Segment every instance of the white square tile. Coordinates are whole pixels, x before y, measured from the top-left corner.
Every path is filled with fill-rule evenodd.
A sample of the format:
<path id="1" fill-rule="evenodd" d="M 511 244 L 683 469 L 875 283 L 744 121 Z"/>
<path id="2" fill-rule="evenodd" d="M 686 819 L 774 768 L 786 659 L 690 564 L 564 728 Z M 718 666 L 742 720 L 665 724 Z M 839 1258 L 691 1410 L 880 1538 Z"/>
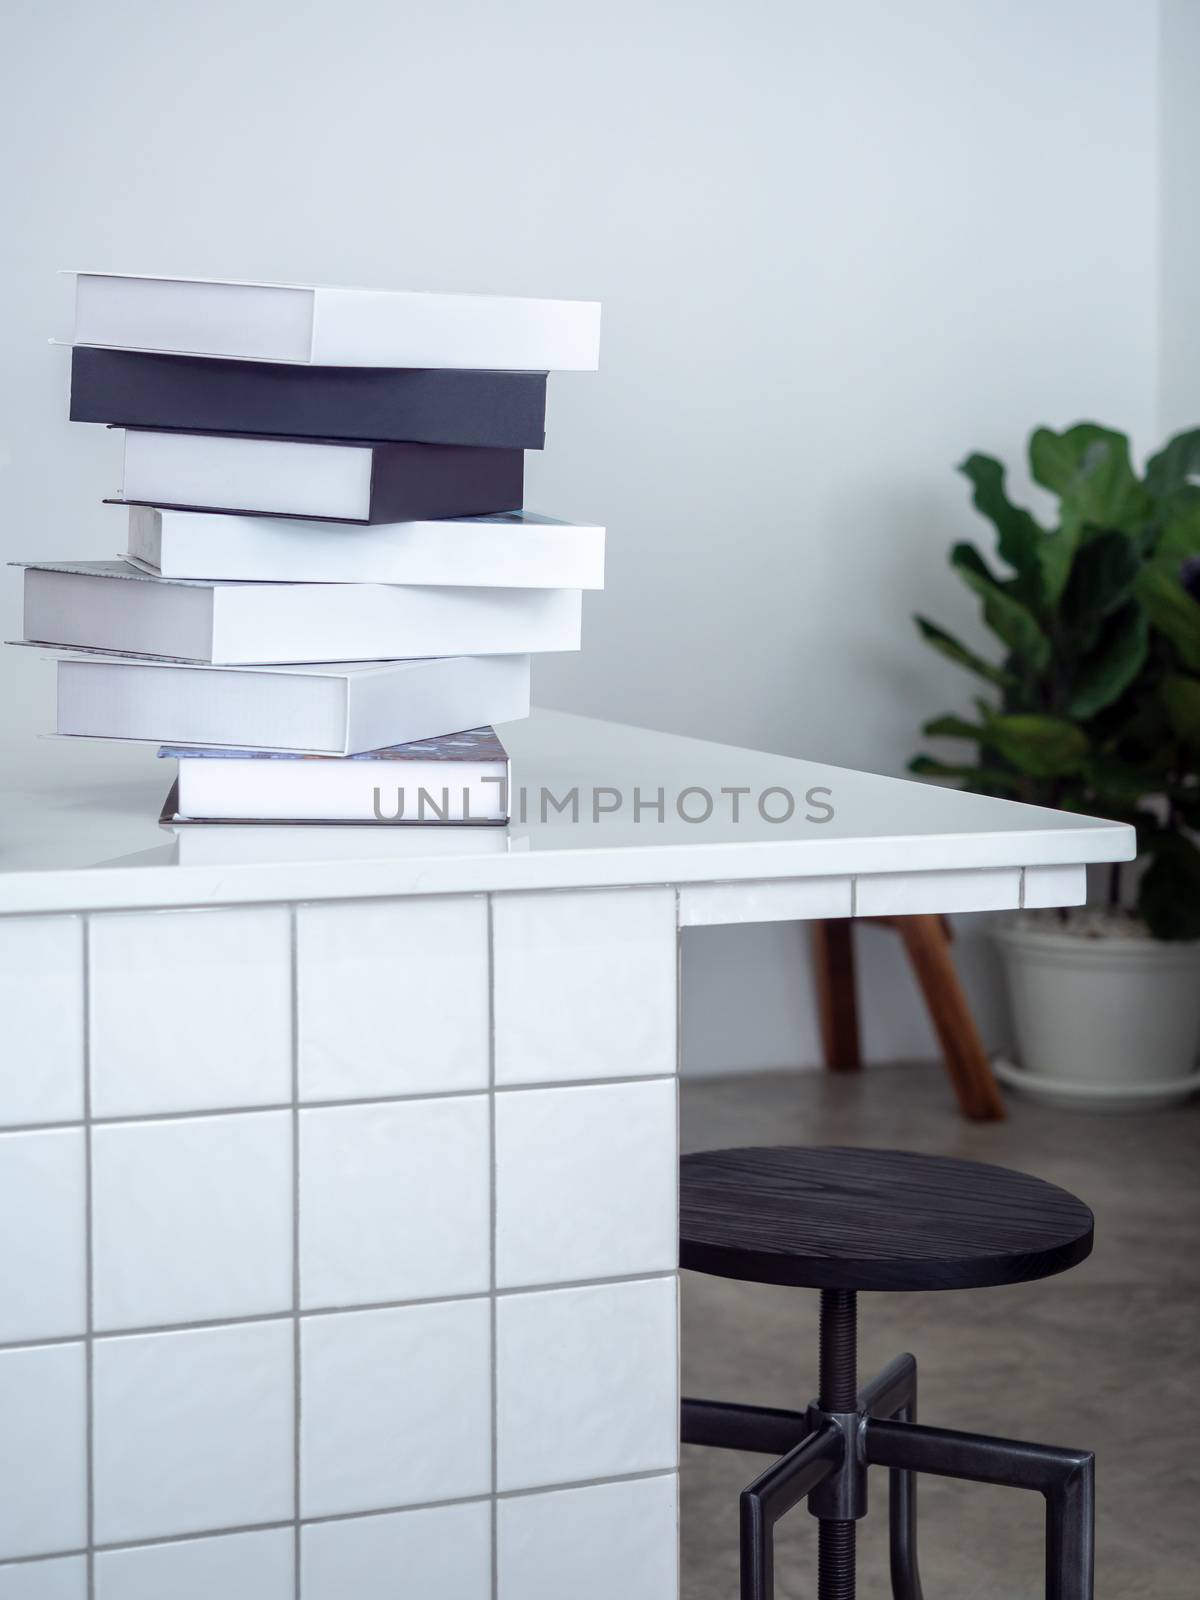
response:
<path id="1" fill-rule="evenodd" d="M 87 1570 L 85 1557 L 80 1556 L 46 1560 L 0 1568 L 0 1600 L 87 1600 Z"/>
<path id="2" fill-rule="evenodd" d="M 672 1270 L 677 1262 L 677 1156 L 675 1079 L 643 1083 L 505 1092 L 496 1096 L 497 1283 L 501 1288 Z"/>
<path id="3" fill-rule="evenodd" d="M 483 897 L 433 897 L 424 899 L 304 906 L 297 910 L 297 948 L 300 1090 L 304 1099 L 347 1099 L 486 1087 L 489 1075 L 487 909 Z"/>
<path id="4" fill-rule="evenodd" d="M 81 919 L 74 917 L 13 917 L 0 919 L 0 1015 L 4 1020 L 4 1048 L 0 1060 L 0 1125 L 78 1120 L 83 1116 L 83 932 Z"/>
<path id="5" fill-rule="evenodd" d="M 507 1084 L 672 1074 L 676 1069 L 676 928 L 673 890 L 635 889 L 496 896 L 493 902 L 496 1082 Z"/>
<path id="6" fill-rule="evenodd" d="M 490 1309 L 482 1299 L 313 1317 L 302 1323 L 301 1515 L 311 1517 L 479 1495 L 489 1492 L 491 1467 L 490 1366 Z"/>
<path id="7" fill-rule="evenodd" d="M 80 1549 L 86 1539 L 86 1481 L 85 1350 L 81 1342 L 0 1353 L 0 1555 L 1 1559 Z"/>
<path id="8" fill-rule="evenodd" d="M 306 1110 L 300 1116 L 300 1208 L 301 1304 L 309 1309 L 487 1292 L 490 1286 L 490 1148 L 488 1102 L 485 1095 L 432 1100 Z"/>
<path id="9" fill-rule="evenodd" d="M 672 1475 L 513 1497 L 498 1501 L 498 1600 L 616 1600 L 668 1600 L 678 1594 L 678 1479 Z"/>
<path id="10" fill-rule="evenodd" d="M 497 1351 L 498 1487 L 507 1490 L 676 1467 L 678 1454 L 678 1355 L 675 1277 L 507 1296 L 497 1301 Z"/>
<path id="11" fill-rule="evenodd" d="M 94 1325 L 100 1330 L 231 1318 L 290 1309 L 293 1299 L 291 1118 L 288 1112 L 263 1113 L 99 1126 L 93 1130 Z"/>
<path id="12" fill-rule="evenodd" d="M 82 1129 L 0 1134 L 0 1341 L 13 1342 L 83 1334 L 86 1330 L 86 1265 L 85 1136 Z"/>
<path id="13" fill-rule="evenodd" d="M 95 1565 L 95 1600 L 200 1600 L 294 1600 L 294 1533 L 291 1527 L 190 1540 L 97 1554 Z"/>
<path id="14" fill-rule="evenodd" d="M 305 1600 L 434 1600 L 491 1600 L 491 1503 L 479 1501 L 309 1525 L 302 1532 L 302 1593 Z"/>
<path id="15" fill-rule="evenodd" d="M 119 1116 L 287 1103 L 291 1092 L 290 914 L 283 908 L 253 908 L 102 914 L 90 919 L 90 1001 L 92 1108 L 96 1116 Z"/>
<path id="16" fill-rule="evenodd" d="M 220 1328 L 99 1339 L 94 1346 L 94 1470 L 95 1532 L 97 1543 L 116 1543 L 283 1520 L 293 1516 L 294 1440 L 293 1325 L 286 1320 Z"/>

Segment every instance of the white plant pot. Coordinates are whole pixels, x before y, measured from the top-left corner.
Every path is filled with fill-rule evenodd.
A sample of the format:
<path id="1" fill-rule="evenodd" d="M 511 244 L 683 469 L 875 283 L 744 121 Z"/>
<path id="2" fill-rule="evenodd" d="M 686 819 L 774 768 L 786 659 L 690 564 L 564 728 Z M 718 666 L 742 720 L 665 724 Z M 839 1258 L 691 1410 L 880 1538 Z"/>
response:
<path id="1" fill-rule="evenodd" d="M 1181 1103 L 1200 1083 L 1196 1068 L 1200 1037 L 1200 944 L 1165 943 L 1092 920 L 1084 924 L 1094 936 L 1030 917 L 1014 920 L 995 929 L 1007 977 L 1019 1066 L 996 1062 L 997 1076 L 1042 1103 L 1119 1110 Z"/>

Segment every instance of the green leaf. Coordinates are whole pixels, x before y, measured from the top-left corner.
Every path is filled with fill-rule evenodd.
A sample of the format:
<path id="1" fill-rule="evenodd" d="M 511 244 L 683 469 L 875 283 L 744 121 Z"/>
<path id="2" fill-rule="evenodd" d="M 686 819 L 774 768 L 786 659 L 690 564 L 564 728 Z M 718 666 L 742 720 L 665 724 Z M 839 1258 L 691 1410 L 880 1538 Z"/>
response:
<path id="1" fill-rule="evenodd" d="M 1106 530 L 1078 549 L 1061 601 L 1059 621 L 1078 636 L 1079 647 L 1087 651 L 1095 643 L 1101 622 L 1129 599 L 1141 567 L 1137 547 L 1126 533 Z"/>
<path id="2" fill-rule="evenodd" d="M 1200 851 L 1183 833 L 1162 831 L 1152 845 L 1152 860 L 1140 883 L 1138 898 L 1138 911 L 1155 938 L 1166 941 L 1187 941 L 1200 939 Z"/>
<path id="3" fill-rule="evenodd" d="M 1160 686 L 1160 691 L 1172 728 L 1182 741 L 1200 747 L 1200 679 L 1192 678 L 1179 674 L 1171 674 L 1164 678 Z"/>
<path id="4" fill-rule="evenodd" d="M 1106 628 L 1097 648 L 1081 664 L 1076 674 L 1067 710 L 1070 716 L 1085 721 L 1118 699 L 1135 680 L 1145 664 L 1148 651 L 1149 631 L 1145 615 L 1137 604 L 1122 609 Z"/>
<path id="5" fill-rule="evenodd" d="M 972 500 L 976 509 L 993 523 L 997 532 L 999 553 L 1017 575 L 1017 592 L 1032 603 L 1036 603 L 1041 593 L 1041 573 L 1038 550 L 1046 534 L 1028 510 L 1012 505 L 1004 488 L 1005 470 L 999 460 L 974 452 L 960 464 L 958 469 L 972 484 Z"/>
<path id="6" fill-rule="evenodd" d="M 980 741 L 986 739 L 987 731 L 983 726 L 974 724 L 954 715 L 946 714 L 927 721 L 922 727 L 923 734 L 930 737 L 957 738 Z"/>
<path id="7" fill-rule="evenodd" d="M 1175 561 L 1157 560 L 1143 568 L 1137 583 L 1137 591 L 1153 627 L 1172 642 L 1185 665 L 1195 670 L 1200 670 L 1200 604 L 1192 598 L 1184 588 Z"/>
<path id="8" fill-rule="evenodd" d="M 1173 436 L 1160 451 L 1147 460 L 1145 474 L 1145 486 L 1158 507 L 1160 519 L 1169 520 L 1182 511 L 1197 497 L 1196 481 L 1200 481 L 1200 429 L 1192 429 Z"/>
<path id="9" fill-rule="evenodd" d="M 1168 519 L 1155 546 L 1155 556 L 1162 558 L 1170 557 L 1180 562 L 1190 557 L 1200 556 L 1200 498 L 1183 506 Z"/>
<path id="10" fill-rule="evenodd" d="M 1063 527 L 1081 531 L 1086 527 L 1138 533 L 1152 509 L 1150 498 L 1134 472 L 1130 461 L 1128 436 L 1093 423 L 1080 423 L 1059 434 L 1046 427 L 1036 429 L 1031 437 L 1029 451 L 1031 472 L 1036 482 L 1058 494 L 1063 504 Z"/>
<path id="11" fill-rule="evenodd" d="M 944 763 L 921 753 L 910 761 L 908 771 L 921 776 L 950 778 L 963 782 L 980 791 L 1005 796 L 1020 793 L 1022 781 L 1018 775 L 988 768 Z"/>
<path id="12" fill-rule="evenodd" d="M 1039 549 L 1039 558 L 1043 599 L 1046 605 L 1052 607 L 1057 603 L 1068 581 L 1075 555 L 1080 543 L 1080 529 L 1065 522 L 1063 526 L 1053 533 L 1047 535 Z"/>
<path id="13" fill-rule="evenodd" d="M 1066 434 L 1060 434 L 1046 426 L 1040 426 L 1031 433 L 1028 448 L 1030 471 L 1035 482 L 1061 496 L 1069 490 L 1079 469 L 1081 450 L 1069 440 Z"/>
<path id="14" fill-rule="evenodd" d="M 1081 771 L 1090 749 L 1089 741 L 1083 730 L 1063 719 L 1035 714 L 992 715 L 987 721 L 986 742 L 1016 768 L 1034 777 L 1051 777 L 1071 775 Z"/>
<path id="15" fill-rule="evenodd" d="M 993 573 L 977 548 L 967 542 L 960 542 L 951 547 L 950 563 L 974 588 L 983 585 L 1003 592 L 1004 586 L 1003 581 Z"/>
<path id="16" fill-rule="evenodd" d="M 1030 440 L 1030 464 L 1034 479 L 1059 495 L 1061 506 L 1058 534 L 1046 541 L 1042 551 L 1045 591 L 1051 599 L 1063 594 L 1076 553 L 1097 531 L 1117 530 L 1141 537 L 1153 506 L 1130 464 L 1128 439 L 1123 434 L 1086 422 L 1058 434 L 1047 428 L 1036 429 Z"/>
<path id="17" fill-rule="evenodd" d="M 917 615 L 914 619 L 923 638 L 939 653 L 975 674 L 1001 687 L 1017 687 L 1019 679 L 1002 668 L 988 662 L 970 650 L 953 636 L 926 618 Z"/>
<path id="18" fill-rule="evenodd" d="M 1027 607 L 1004 591 L 990 572 L 974 547 L 962 543 L 955 545 L 951 553 L 951 563 L 970 587 L 982 598 L 985 621 L 1018 658 L 1036 671 L 1044 671 L 1050 660 L 1050 644 L 1033 614 Z"/>

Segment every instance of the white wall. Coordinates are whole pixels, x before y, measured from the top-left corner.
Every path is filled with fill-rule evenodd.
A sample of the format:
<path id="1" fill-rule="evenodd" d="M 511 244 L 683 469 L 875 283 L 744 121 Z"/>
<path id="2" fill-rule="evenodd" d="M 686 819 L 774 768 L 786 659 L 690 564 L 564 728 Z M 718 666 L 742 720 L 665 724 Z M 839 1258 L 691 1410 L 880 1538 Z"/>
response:
<path id="1" fill-rule="evenodd" d="M 1200 11 L 1194 0 L 1162 0 L 1161 31 L 1161 154 L 1162 212 L 1160 278 L 1160 430 L 1164 435 L 1200 423 L 1200 206 L 1197 202 L 1197 164 L 1200 154 Z"/>
<path id="2" fill-rule="evenodd" d="M 1151 0 L 842 0 L 667 0 L 585 6 L 565 0 L 341 0 L 214 0 L 193 7 L 156 0 L 46 1 L 7 21 L 9 72 L 0 111 L 6 247 L 0 255 L 0 484 L 4 556 L 108 555 L 120 547 L 120 513 L 96 503 L 116 483 L 116 439 L 64 421 L 66 356 L 44 342 L 66 323 L 58 266 L 75 266 L 594 297 L 605 301 L 603 373 L 554 380 L 549 451 L 529 471 L 535 507 L 602 518 L 610 527 L 609 589 L 589 600 L 583 655 L 540 663 L 535 689 L 543 703 L 887 772 L 902 770 L 922 717 L 967 694 L 968 686 L 917 644 L 908 616 L 918 606 L 972 635 L 974 609 L 945 570 L 951 539 L 976 531 L 952 464 L 974 446 L 1014 458 L 1032 424 L 1098 416 L 1144 433 L 1155 424 L 1157 9 Z M 800 932 L 787 928 L 697 935 L 689 952 L 688 1037 L 695 1066 L 812 1058 Z M 867 933 L 873 1054 L 926 1051 L 930 1039 L 886 938 Z M 11 726 L 44 727 L 50 713 L 48 668 L 9 650 L 3 712 Z M 4 637 L 17 631 L 15 574 L 4 575 Z"/>

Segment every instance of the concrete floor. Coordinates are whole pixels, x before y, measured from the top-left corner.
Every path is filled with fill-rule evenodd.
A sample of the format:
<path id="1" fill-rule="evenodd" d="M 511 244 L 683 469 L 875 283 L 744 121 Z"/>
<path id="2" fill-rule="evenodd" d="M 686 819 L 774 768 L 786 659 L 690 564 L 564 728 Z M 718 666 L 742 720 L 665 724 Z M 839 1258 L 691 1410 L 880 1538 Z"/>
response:
<path id="1" fill-rule="evenodd" d="M 1013 1100 L 1005 1124 L 968 1124 L 958 1117 L 940 1068 L 881 1067 L 855 1076 L 773 1074 L 684 1082 L 683 1148 L 798 1142 L 892 1146 L 989 1161 L 1028 1170 L 1078 1193 L 1097 1213 L 1097 1244 L 1091 1259 L 1069 1273 L 1034 1284 L 935 1295 L 862 1295 L 859 1307 L 861 1378 L 906 1348 L 921 1362 L 921 1418 L 928 1423 L 1094 1449 L 1098 1458 L 1097 1600 L 1186 1600 L 1200 1592 L 1200 1107 L 1150 1114 L 1109 1116 L 1047 1111 Z M 803 1408 L 815 1390 L 816 1294 L 684 1274 L 684 1393 Z M 920 1559 L 928 1600 L 1041 1600 L 1042 1500 L 1031 1494 L 925 1477 L 920 1486 Z M 737 1600 L 737 1492 L 765 1466 L 765 1458 L 686 1447 L 683 1453 L 684 1600 Z M 777 1600 L 815 1595 L 815 1522 L 801 1506 L 777 1533 Z M 886 1598 L 886 1475 L 872 1473 L 873 1515 L 859 1526 L 860 1600 Z"/>

